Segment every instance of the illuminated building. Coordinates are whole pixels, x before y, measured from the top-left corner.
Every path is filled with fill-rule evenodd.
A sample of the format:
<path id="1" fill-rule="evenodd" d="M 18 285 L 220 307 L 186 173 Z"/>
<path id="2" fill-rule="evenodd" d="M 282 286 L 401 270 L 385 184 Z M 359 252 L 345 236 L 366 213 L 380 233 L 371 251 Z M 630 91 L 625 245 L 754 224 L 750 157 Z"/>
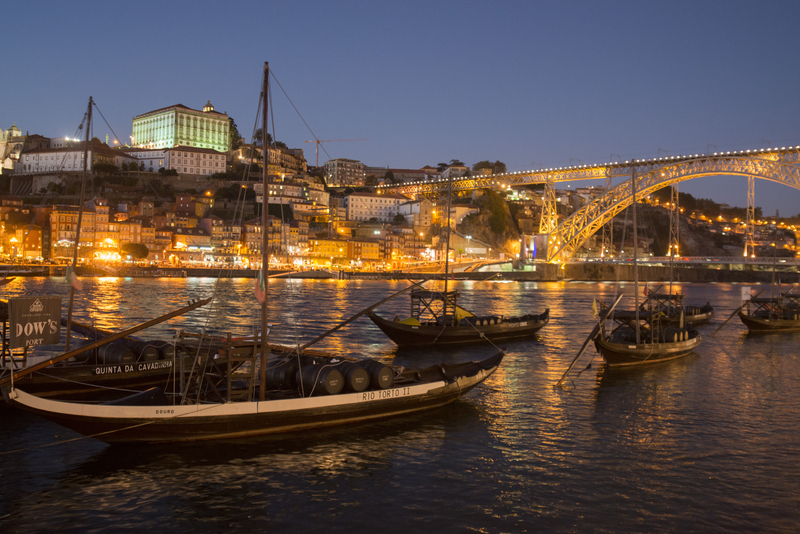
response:
<path id="1" fill-rule="evenodd" d="M 209 101 L 202 111 L 189 108 L 181 104 L 174 105 L 145 113 L 133 118 L 131 141 L 133 147 L 157 149 L 181 146 L 210 149 L 220 152 L 227 152 L 230 148 L 230 122 L 227 114 L 216 112 Z"/>

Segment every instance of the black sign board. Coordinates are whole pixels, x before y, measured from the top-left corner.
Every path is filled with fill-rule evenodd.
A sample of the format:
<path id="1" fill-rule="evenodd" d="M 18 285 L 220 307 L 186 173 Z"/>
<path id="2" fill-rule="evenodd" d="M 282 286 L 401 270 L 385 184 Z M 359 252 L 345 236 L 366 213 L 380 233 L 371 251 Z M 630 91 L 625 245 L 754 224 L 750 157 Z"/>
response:
<path id="1" fill-rule="evenodd" d="M 44 345 L 58 344 L 60 340 L 61 320 L 61 296 L 49 296 L 47 297 L 18 297 L 9 299 L 9 318 L 10 348 L 14 349 Z"/>

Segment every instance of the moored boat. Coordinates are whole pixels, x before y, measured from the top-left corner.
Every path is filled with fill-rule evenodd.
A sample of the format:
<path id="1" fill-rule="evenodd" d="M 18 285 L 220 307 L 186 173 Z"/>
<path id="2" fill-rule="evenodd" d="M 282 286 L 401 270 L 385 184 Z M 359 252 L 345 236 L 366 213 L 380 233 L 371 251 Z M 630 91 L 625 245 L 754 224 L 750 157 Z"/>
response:
<path id="1" fill-rule="evenodd" d="M 634 281 L 634 294 L 635 302 L 633 311 L 622 311 L 611 314 L 604 314 L 605 319 L 600 323 L 598 334 L 594 337 L 595 347 L 604 359 L 609 368 L 637 366 L 668 361 L 683 357 L 691 353 L 701 342 L 701 335 L 686 321 L 683 308 L 676 307 L 677 317 L 672 319 L 662 310 L 642 310 L 639 305 L 637 247 L 633 246 Z M 638 243 L 638 235 L 636 209 L 636 174 L 634 170 L 631 177 L 630 188 L 632 203 L 634 243 Z M 605 328 L 609 318 L 616 325 L 609 329 Z M 664 305 L 673 304 L 670 298 Z"/>
<path id="2" fill-rule="evenodd" d="M 448 181 L 447 224 L 444 273 L 444 291 L 416 289 L 410 293 L 411 303 L 411 315 L 405 318 L 395 317 L 394 321 L 382 317 L 370 310 L 367 316 L 395 343 L 401 347 L 417 347 L 454 345 L 522 339 L 531 337 L 550 322 L 549 309 L 539 314 L 530 313 L 513 317 L 497 315 L 488 315 L 479 316 L 459 306 L 457 302 L 460 294 L 456 291 L 448 291 L 450 236 L 451 230 L 450 211 L 450 200 L 452 196 L 452 176 Z"/>
<path id="3" fill-rule="evenodd" d="M 477 316 L 457 305 L 458 292 L 452 291 L 446 293 L 423 290 L 416 290 L 411 293 L 412 311 L 409 318 L 389 320 L 370 311 L 369 317 L 393 342 L 402 347 L 416 347 L 436 345 L 453 345 L 530 338 L 549 323 L 549 308 L 540 314 L 529 314 L 514 317 L 500 316 Z"/>
<path id="4" fill-rule="evenodd" d="M 339 366 L 353 362 L 309 359 L 295 374 L 294 388 L 269 389 L 266 399 L 237 402 L 235 389 L 226 390 L 210 389 L 223 395 L 220 401 L 211 402 L 210 397 L 190 403 L 170 403 L 159 389 L 151 390 L 112 404 L 92 404 L 64 402 L 40 398 L 16 387 L 9 395 L 12 404 L 35 413 L 60 425 L 109 444 L 175 442 L 233 438 L 299 431 L 344 424 L 362 423 L 377 419 L 414 413 L 450 404 L 490 376 L 501 363 L 504 353 L 500 352 L 485 360 L 451 365 L 439 365 L 417 370 L 388 368 L 376 362 L 378 381 L 369 380 L 366 389 L 345 391 L 345 370 L 338 371 Z M 304 368 L 318 390 L 313 392 L 308 386 L 302 393 L 300 376 Z M 288 386 L 292 379 L 283 377 L 277 385 Z M 323 377 L 323 370 L 330 371 Z"/>
<path id="5" fill-rule="evenodd" d="M 800 331 L 800 308 L 796 295 L 782 294 L 776 297 L 750 298 L 738 312 L 738 316 L 751 333 L 769 333 L 792 332 Z"/>
<path id="6" fill-rule="evenodd" d="M 613 315 L 613 320 L 617 325 L 607 334 L 602 331 L 594 340 L 596 348 L 610 368 L 625 367 L 663 362 L 683 357 L 692 352 L 701 342 L 701 335 L 690 326 L 686 327 L 662 325 L 660 321 L 660 314 L 641 311 L 638 314 L 634 311 L 622 311 Z M 636 331 L 637 320 L 639 325 L 639 338 L 637 342 Z"/>
<path id="7" fill-rule="evenodd" d="M 650 311 L 657 311 L 663 314 L 662 322 L 673 324 L 678 324 L 683 314 L 683 320 L 695 326 L 706 324 L 712 321 L 714 317 L 714 308 L 708 301 L 704 306 L 688 305 L 684 305 L 683 300 L 684 296 L 680 293 L 674 294 L 662 294 L 658 292 L 652 292 L 647 295 L 646 301 L 640 306 L 640 309 Z"/>

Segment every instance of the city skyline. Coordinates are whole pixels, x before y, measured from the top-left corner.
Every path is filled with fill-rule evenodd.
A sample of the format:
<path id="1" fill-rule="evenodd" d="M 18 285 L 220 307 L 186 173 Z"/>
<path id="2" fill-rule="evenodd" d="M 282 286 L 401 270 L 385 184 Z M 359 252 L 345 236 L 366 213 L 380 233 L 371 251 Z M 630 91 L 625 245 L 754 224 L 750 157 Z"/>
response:
<path id="1" fill-rule="evenodd" d="M 15 4 L 6 7 L 6 18 L 16 23 L 0 68 L 9 75 L 1 88 L 0 129 L 16 124 L 21 130 L 50 137 L 74 136 L 91 95 L 104 117 L 95 116 L 95 135 L 129 142 L 132 117 L 177 103 L 199 110 L 208 101 L 235 120 L 240 132 L 248 141 L 254 128 L 262 64 L 267 60 L 280 85 L 273 84 L 276 138 L 304 151 L 310 164 L 315 160 L 313 138 L 303 120 L 319 139 L 370 139 L 326 144 L 320 148 L 320 163 L 330 158 L 354 158 L 370 166 L 416 168 L 459 159 L 470 165 L 485 159 L 504 161 L 510 171 L 672 155 L 800 145 L 800 102 L 796 96 L 800 71 L 785 64 L 799 46 L 792 22 L 800 12 L 800 5 L 787 2 L 674 2 L 663 5 L 630 2 L 502 3 L 456 2 L 385 4 L 300 2 L 276 6 L 245 2 L 232 11 L 215 2 L 141 3 L 134 9 L 91 2 L 42 6 Z M 746 178 L 710 177 L 681 183 L 682 192 L 736 206 L 747 205 Z M 792 216 L 800 212 L 800 191 L 761 180 L 756 182 L 756 204 L 767 214 Z"/>

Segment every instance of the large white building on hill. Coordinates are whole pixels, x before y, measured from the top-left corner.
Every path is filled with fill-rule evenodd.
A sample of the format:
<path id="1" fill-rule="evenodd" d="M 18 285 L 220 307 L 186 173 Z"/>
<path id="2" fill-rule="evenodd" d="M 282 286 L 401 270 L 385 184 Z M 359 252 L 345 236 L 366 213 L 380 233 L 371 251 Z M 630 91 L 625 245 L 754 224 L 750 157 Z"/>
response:
<path id="1" fill-rule="evenodd" d="M 131 138 L 131 146 L 141 148 L 158 149 L 182 146 L 210 149 L 226 153 L 230 148 L 230 123 L 227 115 L 215 111 L 209 101 L 202 111 L 189 108 L 181 104 L 174 105 L 145 113 L 134 117 Z"/>

